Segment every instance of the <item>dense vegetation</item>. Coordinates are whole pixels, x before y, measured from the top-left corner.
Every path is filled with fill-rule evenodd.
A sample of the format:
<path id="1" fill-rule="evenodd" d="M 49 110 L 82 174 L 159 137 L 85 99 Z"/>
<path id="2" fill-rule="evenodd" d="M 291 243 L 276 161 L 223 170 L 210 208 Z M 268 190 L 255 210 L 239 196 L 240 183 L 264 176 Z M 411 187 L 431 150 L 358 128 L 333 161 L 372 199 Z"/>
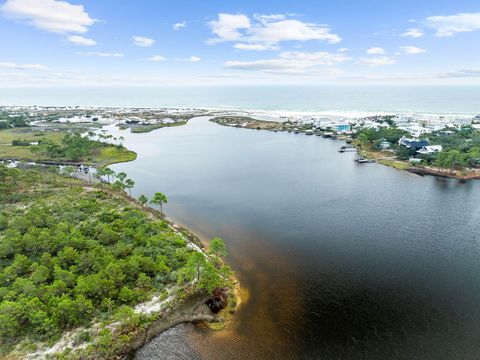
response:
<path id="1" fill-rule="evenodd" d="M 54 159 L 61 158 L 73 161 L 78 161 L 86 158 L 96 152 L 98 153 L 100 147 L 108 147 L 113 146 L 107 143 L 92 140 L 87 136 L 83 136 L 77 133 L 72 133 L 74 134 L 66 133 L 60 143 L 48 140 L 40 140 L 38 146 L 32 147 L 32 151 L 39 153 Z M 117 146 L 121 148 L 123 146 L 119 145 Z"/>
<path id="2" fill-rule="evenodd" d="M 480 131 L 476 130 L 469 126 L 466 126 L 459 129 L 455 129 L 448 131 L 438 131 L 428 135 L 428 140 L 430 145 L 442 145 L 443 151 L 439 153 L 427 155 L 418 155 L 414 149 L 409 149 L 403 146 L 398 146 L 398 140 L 403 136 L 408 136 L 408 133 L 394 127 L 388 128 L 382 128 L 378 130 L 372 129 L 365 129 L 360 131 L 356 137 L 357 142 L 364 148 L 372 148 L 376 150 L 380 150 L 382 141 L 387 141 L 391 143 L 391 148 L 395 153 L 399 159 L 406 160 L 415 156 L 421 158 L 424 165 L 433 165 L 437 167 L 454 170 L 463 170 L 467 167 L 474 168 L 480 167 Z"/>
<path id="3" fill-rule="evenodd" d="M 111 190 L 85 189 L 78 180 L 71 182 L 52 171 L 9 169 L 0 165 L 0 324 L 0 343 L 4 352 L 19 342 L 55 341 L 64 331 L 81 326 L 88 326 L 94 321 L 109 321 L 133 313 L 132 306 L 173 285 L 194 287 L 194 291 L 210 292 L 217 287 L 226 286 L 229 282 L 230 270 L 219 259 L 226 254 L 222 239 L 213 240 L 208 257 L 187 245 L 188 239 L 152 210 L 143 210 L 143 205 L 127 200 L 121 188 L 117 195 L 112 197 Z M 154 204 L 166 203 L 166 197 L 162 194 L 151 199 Z M 103 344 L 105 353 L 112 350 Z"/>
<path id="4" fill-rule="evenodd" d="M 168 123 L 146 124 L 147 125 L 139 124 L 121 124 L 118 126 L 122 129 L 125 129 L 130 128 L 132 133 L 143 133 L 150 132 L 154 130 L 166 127 L 171 127 L 182 126 L 187 124 L 187 120 L 183 121 L 179 121 Z"/>
<path id="5" fill-rule="evenodd" d="M 31 161 L 36 161 L 83 162 L 96 164 L 102 166 L 117 162 L 134 160 L 137 155 L 133 152 L 128 150 L 119 142 L 112 144 L 111 142 L 121 140 L 91 133 L 82 136 L 80 132 L 85 132 L 85 129 L 66 129 L 59 131 L 31 128 L 24 129 L 18 129 L 0 130 L 0 158 L 9 159 L 19 159 Z"/>
<path id="6" fill-rule="evenodd" d="M 363 144 L 367 144 L 369 143 L 377 149 L 380 149 L 380 143 L 384 140 L 390 142 L 395 148 L 400 138 L 404 136 L 408 135 L 408 133 L 400 129 L 393 127 L 389 128 L 381 128 L 377 130 L 373 129 L 367 129 L 361 130 L 357 135 L 357 140 Z"/>
<path id="7" fill-rule="evenodd" d="M 442 145 L 444 151 L 433 157 L 429 157 L 425 158 L 426 162 L 435 164 L 436 166 L 444 168 L 462 170 L 466 167 L 476 168 L 480 167 L 480 131 L 476 130 L 469 126 L 466 126 L 447 134 L 440 132 L 438 132 L 429 137 L 431 144 L 435 144 Z"/>
<path id="8" fill-rule="evenodd" d="M 1 111 L 0 112 L 0 129 L 5 129 L 25 127 L 29 126 L 27 118 L 23 116 L 17 115 L 12 116 L 9 112 Z"/>

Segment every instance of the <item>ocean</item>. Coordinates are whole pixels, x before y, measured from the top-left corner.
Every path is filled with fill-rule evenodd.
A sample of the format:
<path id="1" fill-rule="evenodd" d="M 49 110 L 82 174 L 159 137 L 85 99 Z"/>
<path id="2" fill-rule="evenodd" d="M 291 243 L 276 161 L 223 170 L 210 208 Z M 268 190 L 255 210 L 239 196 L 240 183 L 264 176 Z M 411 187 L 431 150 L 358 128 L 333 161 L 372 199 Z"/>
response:
<path id="1" fill-rule="evenodd" d="M 302 112 L 347 115 L 384 112 L 389 113 L 416 113 L 475 115 L 480 113 L 480 86 L 343 86 L 236 86 L 186 87 L 141 87 L 137 86 L 125 87 L 56 87 L 0 88 L 0 105 L 100 106 L 188 108 L 208 108 L 277 111 Z"/>

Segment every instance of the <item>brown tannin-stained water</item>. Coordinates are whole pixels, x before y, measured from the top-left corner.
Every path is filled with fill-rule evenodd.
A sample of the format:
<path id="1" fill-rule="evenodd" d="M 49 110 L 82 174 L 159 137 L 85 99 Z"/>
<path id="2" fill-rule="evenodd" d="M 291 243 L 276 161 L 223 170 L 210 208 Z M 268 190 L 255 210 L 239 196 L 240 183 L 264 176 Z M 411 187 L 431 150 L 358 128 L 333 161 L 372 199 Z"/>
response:
<path id="1" fill-rule="evenodd" d="M 166 214 L 206 238 L 219 236 L 225 239 L 229 251 L 228 262 L 236 272 L 248 297 L 227 329 L 217 332 L 190 324 L 179 325 L 156 337 L 136 354 L 138 360 L 163 359 L 415 359 L 480 359 L 480 181 L 462 182 L 414 175 L 376 164 L 355 164 L 351 153 L 340 154 L 336 151 L 342 143 L 318 137 L 230 128 L 211 123 L 205 118 L 196 118 L 183 127 L 166 128 L 144 134 L 130 134 L 113 130 L 126 138 L 125 145 L 138 153 L 137 161 L 111 166 L 116 171 L 125 171 L 137 183 L 133 194 L 150 196 L 157 191 L 166 193 L 170 201 L 165 207 Z"/>

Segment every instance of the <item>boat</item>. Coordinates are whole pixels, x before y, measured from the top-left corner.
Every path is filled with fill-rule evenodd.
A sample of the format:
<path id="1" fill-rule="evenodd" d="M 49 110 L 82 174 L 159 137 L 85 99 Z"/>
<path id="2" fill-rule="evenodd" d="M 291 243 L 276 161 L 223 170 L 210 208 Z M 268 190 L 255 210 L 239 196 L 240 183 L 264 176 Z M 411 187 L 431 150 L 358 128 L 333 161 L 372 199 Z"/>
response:
<path id="1" fill-rule="evenodd" d="M 307 130 L 305 130 L 305 135 L 313 135 L 314 133 L 314 131 L 309 129 Z"/>
<path id="2" fill-rule="evenodd" d="M 371 160 L 358 155 L 357 155 L 354 160 L 357 163 L 371 163 L 375 161 L 373 160 Z"/>
<path id="3" fill-rule="evenodd" d="M 351 146 L 341 146 L 338 150 L 338 152 L 342 153 L 347 152 L 356 152 L 357 150 L 357 149 Z"/>

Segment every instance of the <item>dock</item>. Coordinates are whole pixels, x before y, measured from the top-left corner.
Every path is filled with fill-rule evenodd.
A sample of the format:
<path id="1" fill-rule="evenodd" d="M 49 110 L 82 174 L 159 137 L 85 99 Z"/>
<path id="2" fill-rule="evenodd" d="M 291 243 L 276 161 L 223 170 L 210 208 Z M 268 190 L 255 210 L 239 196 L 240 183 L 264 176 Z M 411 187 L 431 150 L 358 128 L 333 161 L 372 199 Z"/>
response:
<path id="1" fill-rule="evenodd" d="M 354 160 L 355 162 L 360 164 L 369 163 L 373 163 L 376 161 L 374 160 L 368 159 L 361 156 L 357 155 Z"/>

